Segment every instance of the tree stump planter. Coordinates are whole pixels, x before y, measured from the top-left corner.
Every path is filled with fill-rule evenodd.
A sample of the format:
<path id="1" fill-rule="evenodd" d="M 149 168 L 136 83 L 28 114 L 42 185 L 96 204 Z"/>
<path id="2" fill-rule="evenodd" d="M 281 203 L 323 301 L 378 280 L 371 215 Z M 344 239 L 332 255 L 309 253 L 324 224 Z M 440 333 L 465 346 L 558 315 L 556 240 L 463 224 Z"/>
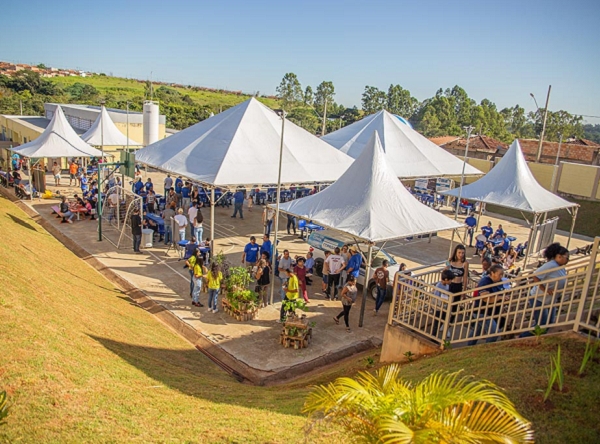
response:
<path id="1" fill-rule="evenodd" d="M 291 317 L 284 323 L 280 337 L 280 344 L 287 348 L 292 348 L 296 349 L 307 348 L 312 339 L 312 328 L 308 326 L 308 319 L 304 318 Z"/>
<path id="2" fill-rule="evenodd" d="M 222 300 L 222 305 L 223 311 L 235 319 L 239 321 L 245 321 L 252 320 L 256 318 L 258 313 L 258 309 L 255 306 L 251 307 L 246 304 L 241 304 L 238 309 L 232 306 L 228 299 L 224 298 Z"/>

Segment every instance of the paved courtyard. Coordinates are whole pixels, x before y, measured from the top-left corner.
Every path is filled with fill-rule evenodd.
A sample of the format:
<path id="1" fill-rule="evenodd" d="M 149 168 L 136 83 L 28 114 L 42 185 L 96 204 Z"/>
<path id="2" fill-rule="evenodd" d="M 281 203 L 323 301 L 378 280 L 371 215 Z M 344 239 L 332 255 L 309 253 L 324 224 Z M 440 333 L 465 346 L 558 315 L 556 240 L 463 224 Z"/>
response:
<path id="1" fill-rule="evenodd" d="M 379 316 L 373 317 L 374 302 L 369 296 L 366 306 L 364 326 L 359 328 L 360 297 L 350 313 L 352 331 L 347 333 L 341 320 L 339 327 L 331 318 L 341 311 L 341 302 L 325 300 L 321 290 L 321 278 L 315 278 L 309 289 L 310 304 L 307 316 L 316 324 L 313 330 L 313 341 L 308 348 L 299 350 L 284 348 L 278 343 L 281 326 L 277 321 L 281 304 L 278 285 L 274 297 L 275 304 L 260 310 L 258 319 L 241 323 L 221 311 L 215 314 L 209 313 L 206 308 L 192 307 L 189 295 L 189 275 L 177 252 L 160 243 L 143 250 L 143 254 L 134 254 L 129 239 L 120 250 L 108 240 L 98 241 L 97 221 L 83 220 L 70 224 L 63 224 L 53 215 L 50 206 L 57 204 L 56 200 L 34 200 L 28 204 L 55 228 L 135 287 L 141 290 L 156 303 L 173 313 L 180 321 L 193 329 L 210 342 L 249 367 L 265 374 L 281 373 L 302 364 L 323 363 L 323 358 L 337 359 L 381 344 L 389 305 L 385 304 Z M 256 206 L 250 211 L 245 207 L 243 220 L 231 218 L 232 209 L 217 207 L 215 211 L 215 252 L 222 251 L 233 265 L 240 264 L 243 247 L 251 235 L 262 237 L 261 206 Z M 444 261 L 448 255 L 451 233 L 445 232 L 431 239 L 415 240 L 411 242 L 388 242 L 385 248 L 400 262 L 404 262 L 410 267 Z M 517 242 L 527 241 L 528 229 L 522 222 L 490 215 L 484 215 L 484 222 L 491 221 L 495 227 L 501 222 L 509 234 L 517 237 Z M 285 230 L 285 217 L 280 220 L 281 243 L 279 251 L 288 248 L 292 256 L 307 253 L 308 245 L 297 236 L 287 234 Z M 205 222 L 205 236 L 209 235 L 210 213 L 206 207 L 203 211 Z M 590 240 L 578 237 L 572 240 L 570 248 L 587 244 Z M 71 196 L 77 189 L 61 186 L 61 193 Z M 162 184 L 162 174 L 150 173 L 154 183 Z M 562 243 L 566 241 L 565 233 L 560 233 L 556 239 Z M 206 304 L 206 294 L 201 294 L 201 302 Z M 469 259 L 475 250 L 471 248 L 467 250 Z M 471 259 L 473 264 L 480 262 L 477 257 Z M 52 192 L 58 188 L 50 185 Z"/>

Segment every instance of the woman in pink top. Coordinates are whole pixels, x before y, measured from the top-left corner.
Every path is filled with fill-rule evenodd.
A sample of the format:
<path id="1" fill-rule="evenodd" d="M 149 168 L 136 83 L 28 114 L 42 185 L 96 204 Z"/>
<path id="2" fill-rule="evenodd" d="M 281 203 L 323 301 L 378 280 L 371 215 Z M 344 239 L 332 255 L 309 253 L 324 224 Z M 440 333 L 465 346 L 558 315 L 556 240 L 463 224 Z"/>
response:
<path id="1" fill-rule="evenodd" d="M 305 302 L 309 304 L 309 300 L 307 294 L 307 289 L 306 278 L 307 270 L 305 266 L 305 258 L 301 257 L 297 259 L 297 263 L 294 268 L 294 273 L 297 277 L 299 282 L 300 290 Z"/>

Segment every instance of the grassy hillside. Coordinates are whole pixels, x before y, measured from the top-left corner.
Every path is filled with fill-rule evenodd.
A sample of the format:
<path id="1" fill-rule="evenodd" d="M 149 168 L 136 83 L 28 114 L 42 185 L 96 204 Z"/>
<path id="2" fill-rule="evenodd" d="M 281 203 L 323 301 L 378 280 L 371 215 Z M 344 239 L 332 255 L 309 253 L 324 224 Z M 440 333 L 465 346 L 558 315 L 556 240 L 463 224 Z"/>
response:
<path id="1" fill-rule="evenodd" d="M 0 197 L 0 232 L 4 233 L 0 249 L 3 265 L 0 275 L 0 390 L 8 390 L 11 405 L 7 425 L 0 427 L 0 442 L 174 442 L 303 443 L 306 420 L 300 412 L 309 385 L 326 382 L 365 367 L 364 355 L 282 386 L 265 388 L 240 384 L 229 377 L 189 344 L 157 321 L 154 317 L 135 305 L 108 281 L 75 256 L 6 199 Z M 548 337 L 538 346 L 504 343 L 452 351 L 405 365 L 402 373 L 416 380 L 436 369 L 465 369 L 466 373 L 495 382 L 505 389 L 524 415 L 534 422 L 538 443 L 600 442 L 597 414 L 600 409 L 600 366 L 594 361 L 586 377 L 580 378 L 571 375 L 578 366 L 585 344 L 576 338 L 562 340 L 568 392 L 553 393 L 549 404 L 541 404 L 539 391 L 545 384 L 544 370 L 559 339 Z M 309 438 L 309 442 L 349 442 L 334 430 L 325 429 Z"/>
<path id="2" fill-rule="evenodd" d="M 86 77 L 57 77 L 48 79 L 60 86 L 64 89 L 77 83 L 86 84 L 93 86 L 103 95 L 110 94 L 116 102 L 131 100 L 137 103 L 142 101 L 145 97 L 145 81 L 115 77 L 95 75 Z M 221 106 L 224 109 L 234 106 L 246 100 L 251 97 L 250 95 L 236 94 L 224 91 L 211 91 L 203 90 L 193 87 L 177 87 L 164 85 L 168 88 L 175 90 L 183 96 L 187 95 L 198 105 L 209 105 L 213 110 L 218 111 Z M 278 104 L 277 100 L 261 97 L 256 98 L 271 108 L 277 108 Z M 155 91 L 163 85 L 156 84 L 153 87 Z"/>

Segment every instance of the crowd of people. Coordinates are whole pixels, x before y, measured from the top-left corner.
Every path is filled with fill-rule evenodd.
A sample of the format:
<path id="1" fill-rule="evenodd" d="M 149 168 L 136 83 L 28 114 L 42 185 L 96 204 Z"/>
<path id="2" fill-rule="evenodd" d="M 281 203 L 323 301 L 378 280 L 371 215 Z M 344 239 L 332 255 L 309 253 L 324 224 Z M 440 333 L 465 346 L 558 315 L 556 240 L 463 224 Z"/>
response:
<path id="1" fill-rule="evenodd" d="M 489 335 L 498 333 L 498 335 L 487 337 L 486 342 L 496 342 L 507 324 L 507 317 L 503 315 L 501 302 L 509 302 L 510 296 L 507 292 L 500 295 L 496 294 L 511 288 L 509 269 L 505 261 L 486 255 L 481 256 L 482 273 L 469 272 L 469 263 L 466 257 L 465 245 L 457 245 L 442 272 L 440 279 L 436 284 L 434 294 L 440 298 L 433 303 L 434 321 L 432 327 L 432 335 L 438 337 L 440 320 L 446 322 L 447 315 L 440 301 L 447 301 L 450 306 L 449 328 L 447 338 L 451 336 L 451 329 L 456 319 L 456 313 L 461 302 L 469 302 L 473 304 L 472 317 L 473 322 L 469 325 L 469 337 L 478 336 L 483 333 Z M 543 253 L 546 260 L 531 276 L 531 282 L 540 284 L 532 287 L 527 302 L 528 307 L 533 310 L 527 325 L 532 330 L 541 325 L 547 327 L 555 323 L 557 315 L 557 309 L 551 305 L 561 299 L 558 291 L 565 287 L 567 272 L 564 266 L 569 262 L 569 251 L 558 243 L 554 243 L 545 248 Z M 476 285 L 470 289 L 469 280 L 474 273 L 478 279 Z M 543 280 L 557 278 L 546 288 Z M 529 330 L 521 334 L 521 337 L 532 336 Z M 503 237 L 501 225 L 495 233 Z M 468 345 L 477 344 L 477 339 L 468 341 Z M 490 223 L 487 230 L 491 229 Z"/>

